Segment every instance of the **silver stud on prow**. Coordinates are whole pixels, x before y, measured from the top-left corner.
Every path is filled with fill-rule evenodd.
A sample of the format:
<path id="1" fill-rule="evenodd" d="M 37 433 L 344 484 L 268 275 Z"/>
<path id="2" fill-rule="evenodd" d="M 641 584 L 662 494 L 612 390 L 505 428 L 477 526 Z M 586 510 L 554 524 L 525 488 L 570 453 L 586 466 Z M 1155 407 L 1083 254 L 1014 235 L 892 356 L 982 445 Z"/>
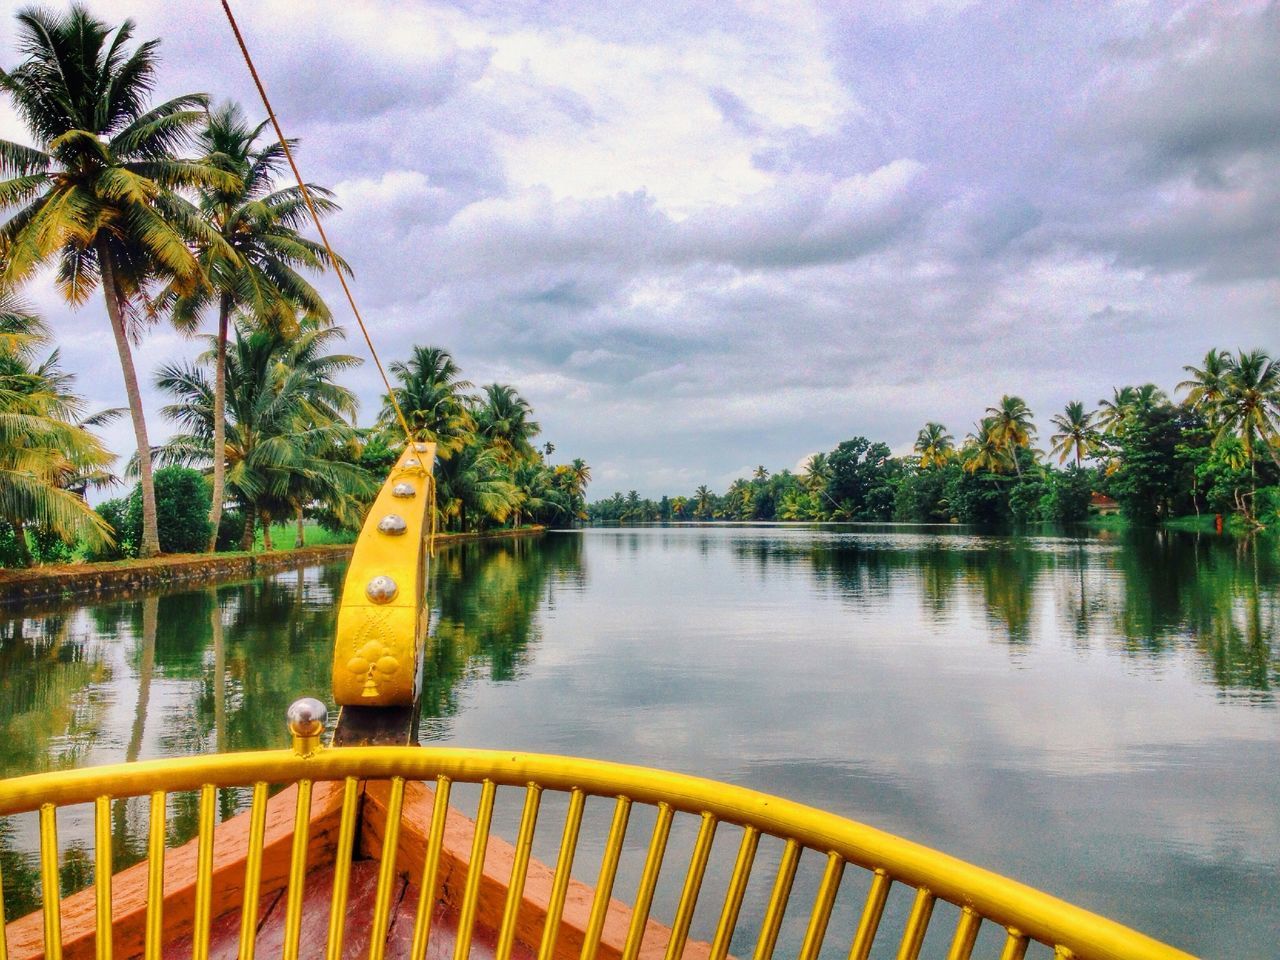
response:
<path id="1" fill-rule="evenodd" d="M 406 521 L 402 516 L 395 514 L 388 514 L 378 522 L 377 527 L 378 531 L 386 535 L 393 536 L 403 535 L 407 529 L 407 525 Z"/>
<path id="2" fill-rule="evenodd" d="M 422 443 L 415 443 L 414 448 L 417 452 L 421 453 L 425 453 L 428 449 L 428 444 Z"/>
<path id="3" fill-rule="evenodd" d="M 393 497 L 405 499 L 410 499 L 416 496 L 416 489 L 411 483 L 405 482 L 398 482 L 392 489 L 392 493 Z"/>
<path id="4" fill-rule="evenodd" d="M 403 460 L 402 466 L 407 467 L 416 467 L 420 466 L 420 461 L 414 457 L 410 457 Z"/>
<path id="5" fill-rule="evenodd" d="M 293 748 L 295 753 L 301 756 L 310 756 L 320 748 L 320 739 L 325 729 L 327 718 L 327 707 L 323 702 L 315 698 L 305 697 L 293 702 L 288 709 L 286 715 L 288 727 L 293 740 Z"/>
<path id="6" fill-rule="evenodd" d="M 380 575 L 371 579 L 366 587 L 366 593 L 369 599 L 375 603 L 384 604 L 393 600 L 398 592 L 398 585 L 390 576 Z"/>

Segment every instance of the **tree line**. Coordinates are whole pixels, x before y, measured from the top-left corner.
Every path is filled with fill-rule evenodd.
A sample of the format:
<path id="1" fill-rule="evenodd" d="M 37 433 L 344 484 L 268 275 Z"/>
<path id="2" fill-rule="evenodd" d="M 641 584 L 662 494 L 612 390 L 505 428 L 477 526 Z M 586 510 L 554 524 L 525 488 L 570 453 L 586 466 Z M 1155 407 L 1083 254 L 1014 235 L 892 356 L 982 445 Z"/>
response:
<path id="1" fill-rule="evenodd" d="M 328 269 L 351 273 L 348 263 L 305 236 L 309 202 L 300 186 L 280 185 L 287 152 L 236 106 L 196 92 L 153 104 L 159 40 L 135 41 L 132 20 L 113 28 L 75 4 L 63 15 L 32 7 L 17 12 L 20 63 L 0 73 L 0 87 L 26 128 L 30 142 L 0 144 L 0 358 L 0 562 L 16 563 L 250 546 L 259 527 L 269 548 L 273 521 L 297 520 L 299 543 L 307 516 L 334 528 L 355 528 L 405 438 L 386 401 L 376 424 L 359 428 L 355 395 L 337 379 L 361 361 L 338 350 L 344 334 L 311 280 Z M 414 439 L 438 442 L 438 526 L 454 530 L 582 515 L 590 469 L 581 461 L 551 465 L 552 444 L 533 446 L 539 431 L 530 404 L 509 385 L 494 383 L 475 391 L 442 347 L 414 347 L 409 358 L 389 366 Z M 126 406 L 90 412 L 62 364 L 47 324 L 21 299 L 21 287 L 51 268 L 63 300 L 76 307 L 100 293 L 123 375 Z M 177 429 L 167 443 L 152 445 L 132 349 L 153 325 L 164 323 L 193 336 L 207 323 L 206 350 L 191 364 L 168 364 L 155 373 L 154 384 L 171 400 L 161 412 Z M 126 472 L 138 481 L 131 496 L 90 509 L 86 492 L 122 482 L 96 429 L 127 414 L 137 445 Z M 311 202 L 321 216 L 339 209 L 329 189 L 308 183 Z"/>
<path id="2" fill-rule="evenodd" d="M 589 519 L 601 523 L 728 520 L 961 522 L 987 524 L 1042 522 L 1075 523 L 1086 519 L 1097 505 L 1115 503 L 1129 521 L 1146 525 L 1188 515 L 1222 514 L 1243 528 L 1255 529 L 1280 523 L 1280 364 L 1262 350 L 1230 352 L 1213 348 L 1198 366 L 1188 365 L 1173 399 L 1154 384 L 1118 387 L 1092 409 L 1075 400 L 1051 416 L 1047 452 L 1035 446 L 1040 434 L 1028 405 L 1019 396 L 1003 395 L 959 442 L 941 423 L 929 422 L 918 432 L 911 455 L 894 457 L 887 444 L 856 436 L 808 459 L 801 474 L 758 466 L 751 477 L 736 480 L 721 494 L 702 484 L 691 494 L 642 499 L 635 490 L 590 504 Z"/>

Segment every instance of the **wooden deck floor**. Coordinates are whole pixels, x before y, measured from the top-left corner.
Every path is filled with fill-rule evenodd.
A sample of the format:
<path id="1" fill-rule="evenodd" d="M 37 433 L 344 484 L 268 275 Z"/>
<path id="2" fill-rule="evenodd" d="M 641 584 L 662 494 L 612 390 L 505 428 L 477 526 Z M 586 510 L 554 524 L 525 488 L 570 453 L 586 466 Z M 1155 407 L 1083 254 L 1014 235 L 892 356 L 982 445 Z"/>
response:
<path id="1" fill-rule="evenodd" d="M 369 859 L 352 864 L 342 957 L 353 959 L 367 957 L 379 864 Z M 315 960 L 326 955 L 333 872 L 331 867 L 309 873 L 304 893 L 299 951 L 300 960 Z M 388 960 L 408 960 L 415 913 L 419 895 L 417 887 L 397 878 L 385 955 Z M 285 892 L 279 891 L 262 898 L 255 953 L 262 957 L 280 957 L 284 938 Z M 237 960 L 241 911 L 232 910 L 215 919 L 211 926 L 210 960 Z M 426 960 L 451 960 L 456 938 L 456 914 L 442 905 L 433 918 Z M 473 936 L 471 957 L 475 960 L 493 960 L 496 943 L 494 932 L 477 926 Z M 191 938 L 183 937 L 165 945 L 164 960 L 187 960 L 191 955 Z M 512 960 L 535 960 L 534 952 L 517 943 L 512 953 Z"/>

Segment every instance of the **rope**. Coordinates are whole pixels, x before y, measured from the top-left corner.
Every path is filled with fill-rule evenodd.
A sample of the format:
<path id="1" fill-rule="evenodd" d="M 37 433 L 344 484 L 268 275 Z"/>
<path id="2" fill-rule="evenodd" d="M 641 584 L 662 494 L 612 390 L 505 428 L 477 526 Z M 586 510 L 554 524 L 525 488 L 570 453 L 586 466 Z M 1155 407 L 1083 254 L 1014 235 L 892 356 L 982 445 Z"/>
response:
<path id="1" fill-rule="evenodd" d="M 412 432 L 397 400 L 395 392 L 383 367 L 337 258 L 327 237 L 307 186 L 301 174 L 246 45 L 240 30 L 227 0 L 220 0 L 246 64 L 302 194 L 304 200 L 367 345 L 371 356 L 387 390 L 388 397 L 409 444 L 413 443 Z"/>

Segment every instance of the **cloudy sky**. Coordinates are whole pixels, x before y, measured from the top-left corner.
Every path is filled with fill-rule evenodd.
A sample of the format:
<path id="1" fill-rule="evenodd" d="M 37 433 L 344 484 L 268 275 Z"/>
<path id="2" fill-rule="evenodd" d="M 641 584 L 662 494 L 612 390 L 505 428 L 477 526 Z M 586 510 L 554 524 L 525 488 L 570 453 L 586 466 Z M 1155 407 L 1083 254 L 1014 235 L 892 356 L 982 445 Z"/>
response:
<path id="1" fill-rule="evenodd" d="M 829 3 L 460 2 L 258 0 L 233 4 L 288 134 L 302 138 L 304 174 L 335 189 L 345 210 L 332 220 L 333 239 L 357 270 L 355 289 L 385 360 L 420 342 L 447 346 L 475 382 L 509 381 L 531 400 L 558 459 L 582 455 L 595 469 L 594 497 L 634 488 L 649 496 L 724 485 L 760 462 L 777 470 L 859 433 L 905 451 L 925 419 L 941 420 L 959 437 L 1002 392 L 1023 395 L 1042 422 L 1072 398 L 1093 403 L 1118 383 L 1154 381 L 1169 389 L 1210 346 L 1280 348 L 1280 6 L 1275 2 L 1046 2 L 935 0 Z M 162 97 L 197 89 L 259 109 L 217 2 L 98 1 L 89 6 L 111 22 L 134 16 L 140 37 L 163 37 Z M 56 327 L 66 362 L 96 405 L 122 404 L 123 390 L 103 310 L 97 299 L 74 313 L 61 306 L 47 277 L 27 290 Z M 137 349 L 140 370 L 195 353 L 195 345 L 157 327 Z M 381 390 L 369 365 L 350 378 L 370 416 Z M 12 20 L 0 20 L 0 64 L 16 63 Z M 25 139 L 12 110 L 1 104 L 0 138 Z M 115 450 L 129 450 L 132 433 L 122 424 L 108 437 Z M 153 391 L 147 394 L 154 436 L 166 432 Z"/>

